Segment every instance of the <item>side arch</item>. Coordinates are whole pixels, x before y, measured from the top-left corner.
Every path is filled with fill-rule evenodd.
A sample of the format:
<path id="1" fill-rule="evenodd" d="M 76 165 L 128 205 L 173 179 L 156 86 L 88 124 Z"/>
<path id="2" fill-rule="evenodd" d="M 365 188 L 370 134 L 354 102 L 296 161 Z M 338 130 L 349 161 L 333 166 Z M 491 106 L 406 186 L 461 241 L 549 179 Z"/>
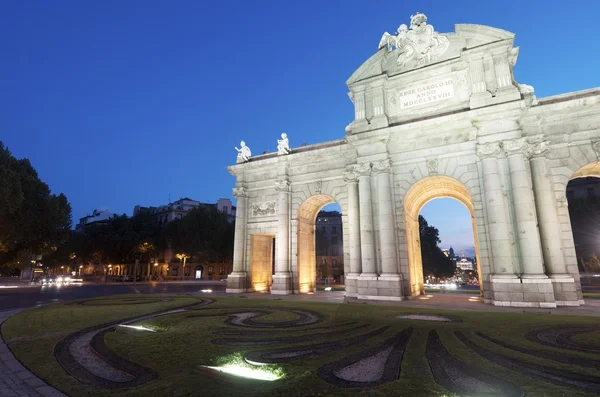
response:
<path id="1" fill-rule="evenodd" d="M 330 195 L 322 194 L 317 194 L 306 199 L 299 208 L 297 214 L 297 260 L 298 290 L 302 293 L 314 292 L 316 289 L 316 254 L 315 231 L 315 224 L 318 213 L 325 205 L 337 202 Z"/>

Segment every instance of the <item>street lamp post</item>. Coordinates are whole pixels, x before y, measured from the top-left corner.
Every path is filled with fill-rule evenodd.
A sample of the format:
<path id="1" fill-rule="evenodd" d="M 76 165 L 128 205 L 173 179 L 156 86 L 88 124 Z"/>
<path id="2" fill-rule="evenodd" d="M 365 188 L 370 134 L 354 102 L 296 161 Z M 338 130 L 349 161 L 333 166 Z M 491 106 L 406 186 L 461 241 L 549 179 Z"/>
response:
<path id="1" fill-rule="evenodd" d="M 182 253 L 178 253 L 177 255 L 176 253 L 176 257 L 180 259 L 180 265 L 182 262 L 182 274 L 181 278 L 184 282 L 185 272 L 186 259 L 190 257 L 189 255 Z"/>

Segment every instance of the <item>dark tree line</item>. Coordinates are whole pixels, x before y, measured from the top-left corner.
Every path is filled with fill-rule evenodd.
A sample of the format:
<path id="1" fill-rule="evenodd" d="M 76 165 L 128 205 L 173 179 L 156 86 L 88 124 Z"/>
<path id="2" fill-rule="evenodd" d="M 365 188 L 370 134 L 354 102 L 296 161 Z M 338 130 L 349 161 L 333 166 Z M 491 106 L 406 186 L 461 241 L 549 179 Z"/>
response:
<path id="1" fill-rule="evenodd" d="M 68 240 L 71 223 L 71 206 L 64 194 L 52 194 L 47 184 L 41 181 L 36 171 L 27 159 L 16 159 L 6 147 L 0 141 L 0 267 L 4 268 L 6 274 L 7 268 L 22 269 L 31 266 L 31 261 L 35 256 L 53 253 Z"/>
<path id="2" fill-rule="evenodd" d="M 439 230 L 433 226 L 428 224 L 427 220 L 423 216 L 419 215 L 419 224 L 421 251 L 423 270 L 424 275 L 432 274 L 437 277 L 446 276 L 452 276 L 455 270 L 454 265 L 450 258 L 445 255 L 439 247 L 438 245 L 441 241 L 439 238 Z"/>
<path id="3" fill-rule="evenodd" d="M 66 244 L 61 247 L 45 262 L 51 266 L 65 263 L 76 264 L 92 263 L 106 268 L 108 264 L 125 264 L 134 263 L 137 259 L 143 264 L 151 259 L 162 261 L 164 252 L 169 248 L 175 254 L 184 254 L 190 260 L 200 263 L 218 262 L 232 260 L 233 250 L 234 225 L 228 221 L 227 215 L 221 213 L 213 206 L 202 206 L 192 210 L 184 217 L 173 221 L 163 226 L 157 224 L 155 216 L 150 212 L 143 211 L 132 217 L 124 215 L 114 217 L 104 223 L 90 226 L 83 232 L 72 232 Z"/>

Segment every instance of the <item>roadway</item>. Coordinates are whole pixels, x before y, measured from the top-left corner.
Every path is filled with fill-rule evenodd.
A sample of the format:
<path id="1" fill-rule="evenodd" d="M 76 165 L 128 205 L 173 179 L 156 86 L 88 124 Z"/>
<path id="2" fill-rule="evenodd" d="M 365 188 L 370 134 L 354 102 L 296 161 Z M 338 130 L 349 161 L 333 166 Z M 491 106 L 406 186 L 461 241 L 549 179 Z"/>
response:
<path id="1" fill-rule="evenodd" d="M 84 284 L 37 286 L 31 286 L 16 288 L 6 288 L 0 289 L 0 310 L 6 310 L 44 305 L 57 302 L 116 295 L 136 293 L 132 283 L 120 283 L 92 284 L 84 283 Z M 225 293 L 226 282 L 201 282 L 135 283 L 135 289 L 143 294 L 182 294 L 198 292 L 202 289 L 210 289 L 217 293 Z"/>

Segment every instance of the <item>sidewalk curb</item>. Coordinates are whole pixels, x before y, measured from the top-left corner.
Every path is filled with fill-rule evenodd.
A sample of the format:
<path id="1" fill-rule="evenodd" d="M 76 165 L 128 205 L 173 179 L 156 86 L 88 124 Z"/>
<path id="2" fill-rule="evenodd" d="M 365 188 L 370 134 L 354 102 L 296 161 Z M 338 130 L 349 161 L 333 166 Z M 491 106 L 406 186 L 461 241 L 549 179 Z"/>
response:
<path id="1" fill-rule="evenodd" d="M 15 309 L 0 312 L 0 395 L 13 395 L 35 397 L 41 396 L 44 397 L 68 397 L 68 396 L 52 387 L 29 371 L 14 355 L 4 340 L 2 336 L 1 328 L 4 322 L 14 315 L 28 309 Z"/>

